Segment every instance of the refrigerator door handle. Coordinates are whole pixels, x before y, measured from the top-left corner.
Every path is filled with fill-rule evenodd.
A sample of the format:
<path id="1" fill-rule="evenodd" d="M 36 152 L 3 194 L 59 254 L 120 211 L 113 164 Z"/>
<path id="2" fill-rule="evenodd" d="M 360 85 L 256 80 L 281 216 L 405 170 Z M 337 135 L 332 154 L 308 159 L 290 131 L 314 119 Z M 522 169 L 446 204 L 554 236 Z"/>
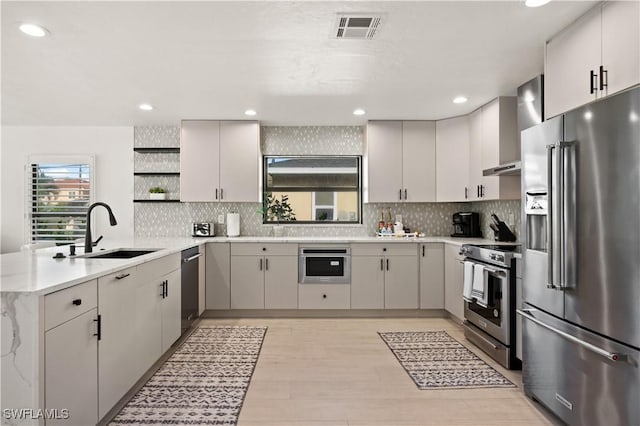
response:
<path id="1" fill-rule="evenodd" d="M 576 344 L 590 351 L 606 358 L 612 361 L 627 361 L 627 355 L 608 351 L 578 338 L 563 331 L 557 329 L 537 319 L 528 313 L 538 311 L 535 309 L 517 309 L 516 313 L 526 319 Z"/>
<path id="2" fill-rule="evenodd" d="M 553 177 L 553 152 L 556 148 L 556 144 L 551 144 L 546 146 L 547 152 L 547 175 L 548 197 L 547 220 L 547 247 L 548 267 L 547 288 L 551 289 L 555 289 L 557 288 L 554 282 L 555 273 L 554 233 L 555 228 L 554 219 L 554 194 L 553 185 L 554 181 Z"/>
<path id="3" fill-rule="evenodd" d="M 569 246 L 570 240 L 576 237 L 572 227 L 575 222 L 573 215 L 575 208 L 575 201 L 573 195 L 574 187 L 576 183 L 572 176 L 568 176 L 568 173 L 573 173 L 573 169 L 576 165 L 571 165 L 567 171 L 566 149 L 575 146 L 575 141 L 562 141 L 557 144 L 558 152 L 558 166 L 557 170 L 559 178 L 559 190 L 558 205 L 557 205 L 560 219 L 559 228 L 557 233 L 559 246 L 558 261 L 559 268 L 558 273 L 558 283 L 555 287 L 559 290 L 565 290 L 571 287 L 568 270 L 567 259 L 569 258 L 568 254 L 570 250 Z M 570 153 L 569 159 L 573 158 Z M 567 179 L 569 179 L 569 183 L 567 185 Z"/>

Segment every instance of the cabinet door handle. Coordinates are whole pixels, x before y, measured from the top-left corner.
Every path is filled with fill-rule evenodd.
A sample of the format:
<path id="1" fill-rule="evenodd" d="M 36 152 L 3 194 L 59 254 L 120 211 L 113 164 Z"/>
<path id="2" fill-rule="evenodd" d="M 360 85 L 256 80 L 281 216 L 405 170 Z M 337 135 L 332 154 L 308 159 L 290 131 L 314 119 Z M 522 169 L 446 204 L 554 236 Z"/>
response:
<path id="1" fill-rule="evenodd" d="M 389 268 L 389 259 L 386 259 L 386 269 L 388 272 Z"/>
<path id="2" fill-rule="evenodd" d="M 123 274 L 115 276 L 116 281 L 117 280 L 120 280 L 130 276 L 130 273 L 125 273 L 127 274 Z"/>
<path id="3" fill-rule="evenodd" d="M 402 200 L 402 189 L 400 189 L 399 192 L 399 200 Z"/>
<path id="4" fill-rule="evenodd" d="M 425 247 L 423 244 L 422 249 L 422 257 L 425 257 Z"/>
<path id="5" fill-rule="evenodd" d="M 478 184 L 477 186 L 477 196 L 479 199 L 480 195 L 480 188 Z"/>
<path id="6" fill-rule="evenodd" d="M 407 200 L 408 198 L 408 193 L 406 187 L 404 190 L 404 199 Z"/>
<path id="7" fill-rule="evenodd" d="M 165 293 L 165 297 L 168 297 L 168 280 L 165 280 L 164 283 Z"/>
<path id="8" fill-rule="evenodd" d="M 223 200 L 223 188 L 221 188 L 220 191 L 220 200 Z"/>
<path id="9" fill-rule="evenodd" d="M 465 186 L 464 191 L 464 198 L 467 199 L 468 199 L 468 187 Z"/>
<path id="10" fill-rule="evenodd" d="M 384 259 L 381 258 L 380 261 L 380 270 L 383 271 L 384 269 Z"/>
<path id="11" fill-rule="evenodd" d="M 597 82 L 597 74 L 593 71 L 595 70 L 590 70 L 590 94 L 594 94 L 596 89 L 596 84 L 598 83 L 594 83 L 594 79 L 596 79 Z"/>
<path id="12" fill-rule="evenodd" d="M 259 259 L 259 270 L 262 271 L 263 269 L 263 259 L 261 259 L 263 258 Z"/>
<path id="13" fill-rule="evenodd" d="M 599 69 L 600 73 L 599 72 L 600 76 L 599 91 L 604 91 L 604 88 L 608 86 L 608 71 L 604 69 L 603 65 L 600 65 Z M 605 75 L 607 77 L 607 81 L 605 84 Z"/>
<path id="14" fill-rule="evenodd" d="M 269 269 L 269 261 L 267 257 L 265 260 L 265 270 L 268 271 Z"/>
<path id="15" fill-rule="evenodd" d="M 98 314 L 97 319 L 92 320 L 97 323 L 97 332 L 92 335 L 97 336 L 97 340 L 100 341 L 101 339 L 101 315 L 99 315 Z"/>
<path id="16" fill-rule="evenodd" d="M 484 185 L 480 185 L 480 196 L 481 198 L 484 197 Z"/>
<path id="17" fill-rule="evenodd" d="M 72 304 L 76 306 L 80 306 L 82 302 L 82 300 L 80 299 L 74 299 L 72 302 Z"/>
<path id="18" fill-rule="evenodd" d="M 165 292 L 164 281 L 163 281 L 160 286 L 161 288 L 161 296 L 163 300 L 165 297 Z"/>

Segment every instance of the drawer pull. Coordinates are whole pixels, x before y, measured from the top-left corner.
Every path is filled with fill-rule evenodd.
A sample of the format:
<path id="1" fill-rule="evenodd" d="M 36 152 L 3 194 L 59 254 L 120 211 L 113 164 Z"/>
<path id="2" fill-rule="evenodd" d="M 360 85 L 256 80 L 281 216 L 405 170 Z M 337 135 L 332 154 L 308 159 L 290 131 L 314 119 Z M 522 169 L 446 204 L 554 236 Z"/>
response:
<path id="1" fill-rule="evenodd" d="M 125 273 L 127 274 L 123 274 L 115 276 L 116 281 L 117 280 L 120 280 L 130 276 L 130 273 Z"/>
<path id="2" fill-rule="evenodd" d="M 72 302 L 72 304 L 76 306 L 80 306 L 82 302 L 82 300 L 80 299 L 74 299 Z"/>
<path id="3" fill-rule="evenodd" d="M 323 299 L 326 299 L 327 297 L 327 295 L 325 294 L 323 294 Z"/>

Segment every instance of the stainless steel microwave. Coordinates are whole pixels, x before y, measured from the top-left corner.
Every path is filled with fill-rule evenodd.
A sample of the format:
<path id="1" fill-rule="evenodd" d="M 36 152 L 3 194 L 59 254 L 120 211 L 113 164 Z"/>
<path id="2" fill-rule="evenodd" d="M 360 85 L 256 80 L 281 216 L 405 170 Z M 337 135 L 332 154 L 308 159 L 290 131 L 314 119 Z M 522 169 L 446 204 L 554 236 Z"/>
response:
<path id="1" fill-rule="evenodd" d="M 310 247 L 310 248 L 299 248 L 299 283 L 306 284 L 323 284 L 327 283 L 340 284 L 349 284 L 351 279 L 351 255 L 350 248 L 346 247 L 338 247 L 324 248 Z"/>

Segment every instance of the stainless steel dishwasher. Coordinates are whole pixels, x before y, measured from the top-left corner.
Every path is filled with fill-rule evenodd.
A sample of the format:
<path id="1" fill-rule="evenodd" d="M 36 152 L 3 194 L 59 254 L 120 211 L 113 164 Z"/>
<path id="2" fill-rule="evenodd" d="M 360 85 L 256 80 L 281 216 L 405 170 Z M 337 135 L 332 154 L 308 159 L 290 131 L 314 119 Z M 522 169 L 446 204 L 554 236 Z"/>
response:
<path id="1" fill-rule="evenodd" d="M 198 259 L 201 255 L 198 247 L 182 250 L 181 277 L 181 324 L 182 334 L 189 329 L 196 318 L 198 317 L 199 301 L 198 295 L 199 291 L 198 287 L 199 275 L 199 261 Z"/>

